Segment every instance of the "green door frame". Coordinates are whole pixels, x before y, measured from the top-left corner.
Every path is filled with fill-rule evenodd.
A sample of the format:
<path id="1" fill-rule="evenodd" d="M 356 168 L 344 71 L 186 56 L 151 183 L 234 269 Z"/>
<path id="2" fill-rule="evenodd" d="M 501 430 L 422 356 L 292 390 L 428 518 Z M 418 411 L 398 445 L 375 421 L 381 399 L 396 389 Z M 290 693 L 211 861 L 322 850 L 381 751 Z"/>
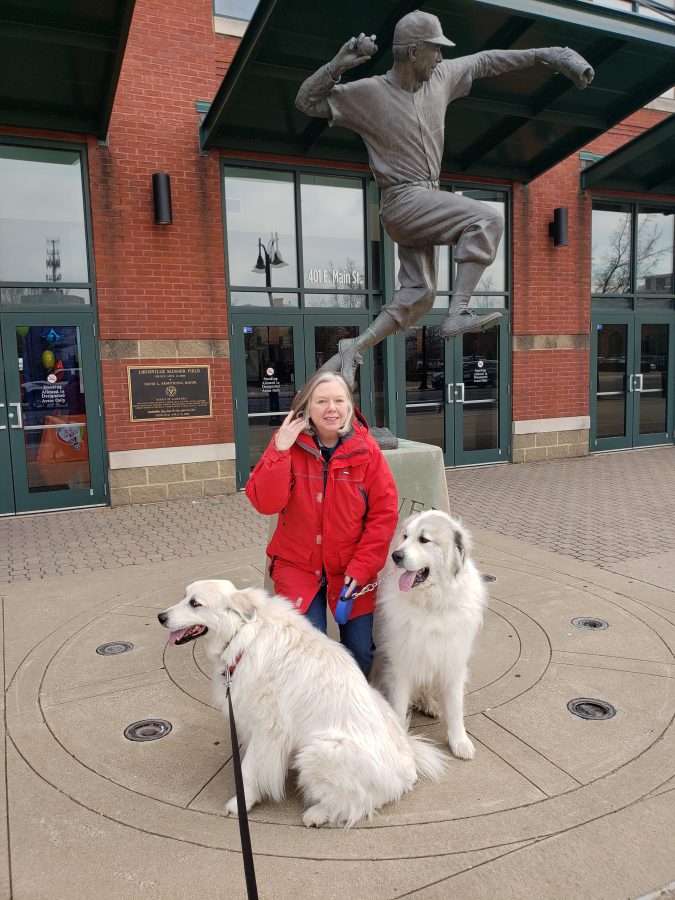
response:
<path id="1" fill-rule="evenodd" d="M 46 325 L 79 327 L 84 378 L 86 416 L 91 488 L 33 493 L 29 492 L 23 428 L 8 428 L 14 496 L 14 511 L 20 513 L 44 511 L 105 504 L 107 499 L 106 468 L 104 464 L 102 414 L 102 395 L 95 337 L 94 312 L 61 312 L 46 308 L 43 312 L 2 311 L 1 333 L 6 391 L 6 404 L 21 402 L 21 391 L 18 366 L 10 364 L 16 353 L 16 326 Z"/>
<path id="2" fill-rule="evenodd" d="M 305 343 L 305 379 L 316 371 L 315 362 L 315 327 L 326 326 L 340 326 L 345 327 L 356 326 L 359 334 L 369 326 L 372 318 L 366 309 L 361 312 L 355 311 L 353 315 L 349 317 L 349 322 L 345 321 L 344 315 L 322 315 L 304 314 L 303 320 Z M 365 364 L 359 367 L 360 395 L 360 404 L 359 409 L 369 423 L 373 423 L 373 371 L 371 354 L 365 358 Z"/>
<path id="3" fill-rule="evenodd" d="M 591 453 L 670 443 L 674 441 L 675 365 L 675 314 L 656 311 L 652 312 L 594 313 L 591 318 L 591 360 L 589 410 L 591 419 L 590 440 Z M 597 438 L 598 329 L 600 325 L 627 325 L 626 374 L 627 381 L 625 435 L 613 438 Z M 664 324 L 669 325 L 667 388 L 666 432 L 643 435 L 639 435 L 640 391 L 633 390 L 634 376 L 640 374 L 641 350 L 641 329 L 643 324 Z"/>
<path id="4" fill-rule="evenodd" d="M 256 308 L 231 314 L 231 364 L 235 435 L 236 473 L 236 490 L 243 490 L 249 478 L 248 468 L 250 457 L 246 369 L 246 362 L 243 337 L 244 327 L 253 326 L 265 327 L 272 326 L 292 327 L 293 331 L 294 363 L 294 376 L 296 385 L 304 383 L 305 377 L 305 354 L 302 316 L 290 315 L 286 312 Z"/>
<path id="5" fill-rule="evenodd" d="M 9 415 L 10 409 L 7 404 L 7 397 L 5 391 L 4 364 L 1 343 L 0 345 L 0 515 L 7 515 L 15 512 L 15 507 L 11 461 L 10 442 Z"/>
<path id="6" fill-rule="evenodd" d="M 510 322 L 507 310 L 499 310 L 505 314 L 499 325 L 499 374 L 498 378 L 499 416 L 499 442 L 497 448 L 480 451 L 465 451 L 463 447 L 463 405 L 462 401 L 463 367 L 462 338 L 455 338 L 445 342 L 445 374 L 444 397 L 445 419 L 445 447 L 444 463 L 446 467 L 457 467 L 509 461 L 511 412 L 510 393 Z M 405 332 L 399 332 L 394 337 L 397 430 L 398 437 L 406 438 Z M 444 315 L 440 310 L 427 316 L 415 324 L 438 327 Z"/>

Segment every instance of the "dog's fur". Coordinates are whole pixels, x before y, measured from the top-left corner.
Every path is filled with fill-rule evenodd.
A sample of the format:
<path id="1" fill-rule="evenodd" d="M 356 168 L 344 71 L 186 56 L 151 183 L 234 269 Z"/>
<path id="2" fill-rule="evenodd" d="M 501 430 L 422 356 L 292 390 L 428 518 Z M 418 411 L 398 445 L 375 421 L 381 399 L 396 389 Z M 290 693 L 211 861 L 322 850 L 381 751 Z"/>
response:
<path id="1" fill-rule="evenodd" d="M 444 711 L 450 748 L 455 757 L 470 759 L 475 756 L 475 749 L 465 730 L 463 718 L 463 701 L 468 672 L 467 665 L 474 639 L 481 626 L 488 595 L 484 584 L 469 555 L 471 537 L 458 521 L 439 511 L 430 510 L 409 518 L 403 523 L 394 543 L 395 549 L 388 561 L 383 574 L 391 576 L 379 589 L 375 618 L 375 639 L 378 646 L 375 664 L 379 678 L 401 724 L 405 726 L 410 704 L 434 718 Z M 424 570 L 429 570 L 425 580 L 403 592 L 399 587 L 400 576 L 413 580 L 403 572 L 419 572 L 416 581 L 424 577 Z"/>
<path id="2" fill-rule="evenodd" d="M 278 801 L 284 797 L 285 779 L 289 766 L 297 770 L 299 788 L 308 807 L 303 818 L 304 825 L 352 826 L 365 818 L 370 819 L 379 807 L 396 800 L 413 787 L 420 775 L 438 780 L 444 769 L 445 755 L 423 738 L 406 734 L 385 699 L 367 683 L 353 658 L 344 648 L 316 630 L 287 600 L 253 588 L 238 590 L 230 581 L 198 581 L 188 586 L 183 600 L 159 616 L 160 623 L 174 632 L 200 625 L 208 657 L 213 663 L 213 701 L 228 717 L 228 705 L 224 672 L 240 658 L 232 677 L 232 698 L 239 735 L 245 749 L 242 771 L 248 810 L 266 795 Z M 228 814 L 237 815 L 236 796 L 225 805 Z"/>

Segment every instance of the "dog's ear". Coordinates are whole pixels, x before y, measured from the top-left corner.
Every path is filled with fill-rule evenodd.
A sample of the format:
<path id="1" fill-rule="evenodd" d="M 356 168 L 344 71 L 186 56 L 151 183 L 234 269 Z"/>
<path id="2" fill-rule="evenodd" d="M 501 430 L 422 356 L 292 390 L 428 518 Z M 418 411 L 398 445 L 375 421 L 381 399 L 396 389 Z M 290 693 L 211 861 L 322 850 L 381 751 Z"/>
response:
<path id="1" fill-rule="evenodd" d="M 239 614 L 246 623 L 251 624 L 257 620 L 258 612 L 258 592 L 254 589 L 246 589 L 235 592 L 230 601 L 230 606 L 232 610 Z"/>
<path id="2" fill-rule="evenodd" d="M 456 529 L 454 532 L 454 542 L 463 562 L 464 562 L 466 550 L 464 538 L 462 532 Z"/>

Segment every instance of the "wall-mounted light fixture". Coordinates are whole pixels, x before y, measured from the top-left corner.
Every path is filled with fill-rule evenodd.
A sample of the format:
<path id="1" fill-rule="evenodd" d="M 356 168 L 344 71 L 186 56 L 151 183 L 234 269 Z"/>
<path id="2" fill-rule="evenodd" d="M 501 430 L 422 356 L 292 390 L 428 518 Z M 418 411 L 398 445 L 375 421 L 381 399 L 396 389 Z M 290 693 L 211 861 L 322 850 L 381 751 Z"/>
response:
<path id="1" fill-rule="evenodd" d="M 554 208 L 554 221 L 549 223 L 549 236 L 554 238 L 554 246 L 568 246 L 568 210 L 566 207 Z"/>
<path id="2" fill-rule="evenodd" d="M 162 225 L 169 225 L 173 224 L 170 179 L 169 175 L 165 173 L 154 173 L 152 177 L 155 220 L 155 224 Z"/>

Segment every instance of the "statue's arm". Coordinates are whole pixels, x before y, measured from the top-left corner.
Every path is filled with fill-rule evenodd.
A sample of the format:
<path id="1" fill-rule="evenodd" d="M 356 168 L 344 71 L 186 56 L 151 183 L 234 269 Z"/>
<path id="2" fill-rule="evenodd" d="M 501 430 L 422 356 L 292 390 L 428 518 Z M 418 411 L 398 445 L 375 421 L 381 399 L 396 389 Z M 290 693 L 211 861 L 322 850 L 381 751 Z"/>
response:
<path id="1" fill-rule="evenodd" d="M 471 80 L 498 75 L 502 73 L 532 66 L 537 62 L 542 62 L 571 79 L 579 89 L 583 89 L 593 80 L 594 72 L 589 63 L 574 51 L 568 48 L 553 47 L 527 50 L 495 50 L 485 51 L 453 61 L 460 66 L 461 76 Z"/>
<path id="2" fill-rule="evenodd" d="M 305 80 L 299 91 L 295 102 L 297 107 L 308 115 L 325 118 L 331 118 L 332 113 L 327 99 L 331 91 L 340 80 L 342 74 L 349 69 L 365 63 L 376 52 L 375 35 L 367 38 L 363 33 L 357 38 L 353 38 L 344 45 L 334 59 Z"/>

